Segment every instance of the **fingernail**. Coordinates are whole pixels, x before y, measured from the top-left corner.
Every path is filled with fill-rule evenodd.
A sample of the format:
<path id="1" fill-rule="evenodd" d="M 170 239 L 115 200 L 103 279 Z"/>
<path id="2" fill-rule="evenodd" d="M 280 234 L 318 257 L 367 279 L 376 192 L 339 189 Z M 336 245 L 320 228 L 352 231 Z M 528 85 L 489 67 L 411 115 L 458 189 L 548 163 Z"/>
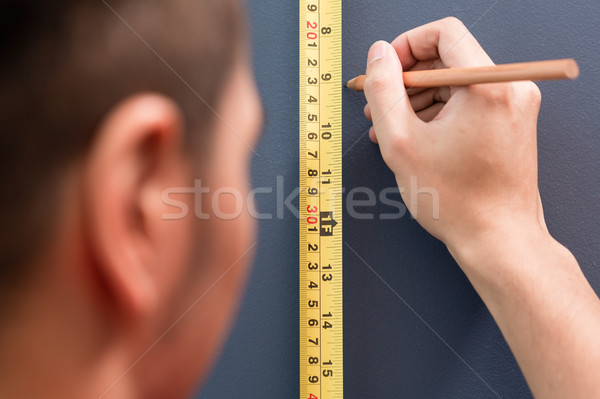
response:
<path id="1" fill-rule="evenodd" d="M 368 55 L 368 64 L 374 63 L 373 62 L 381 59 L 385 56 L 386 48 L 386 42 L 382 41 L 377 41 L 371 48 Z"/>

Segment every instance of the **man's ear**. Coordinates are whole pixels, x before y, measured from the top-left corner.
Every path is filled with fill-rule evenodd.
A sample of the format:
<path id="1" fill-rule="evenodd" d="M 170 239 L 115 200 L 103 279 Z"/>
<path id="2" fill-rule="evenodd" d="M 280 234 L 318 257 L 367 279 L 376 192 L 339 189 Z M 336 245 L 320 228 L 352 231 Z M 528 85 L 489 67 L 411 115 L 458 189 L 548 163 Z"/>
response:
<path id="1" fill-rule="evenodd" d="M 89 245 L 89 266 L 104 288 L 103 296 L 118 307 L 117 311 L 132 316 L 139 316 L 153 311 L 158 302 L 182 272 L 186 245 L 190 239 L 188 225 L 185 220 L 173 221 L 163 221 L 164 204 L 160 203 L 162 191 L 169 187 L 179 187 L 185 185 L 189 173 L 183 148 L 182 117 L 177 106 L 167 98 L 157 95 L 145 94 L 133 97 L 119 104 L 107 115 L 99 130 L 89 153 L 83 176 L 83 217 L 86 239 Z"/>

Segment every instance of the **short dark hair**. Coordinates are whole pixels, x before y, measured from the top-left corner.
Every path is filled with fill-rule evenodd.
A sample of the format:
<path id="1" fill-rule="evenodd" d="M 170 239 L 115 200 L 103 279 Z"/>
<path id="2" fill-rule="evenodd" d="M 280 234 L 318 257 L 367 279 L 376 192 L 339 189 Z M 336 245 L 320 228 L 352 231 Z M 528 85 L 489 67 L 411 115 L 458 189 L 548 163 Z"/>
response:
<path id="1" fill-rule="evenodd" d="M 49 235 L 58 223 L 55 216 L 61 203 L 61 184 L 68 169 L 89 150 L 100 122 L 109 109 L 119 101 L 139 92 L 158 92 L 173 98 L 182 108 L 187 127 L 201 135 L 210 129 L 213 116 L 210 110 L 198 97 L 214 108 L 239 48 L 244 28 L 241 5 L 235 0 L 2 0 L 0 7 L 0 125 L 2 129 L 0 136 L 0 176 L 2 180 L 0 192 L 0 291 L 5 294 L 17 287 L 32 270 L 30 266 L 36 254 L 42 251 Z"/>

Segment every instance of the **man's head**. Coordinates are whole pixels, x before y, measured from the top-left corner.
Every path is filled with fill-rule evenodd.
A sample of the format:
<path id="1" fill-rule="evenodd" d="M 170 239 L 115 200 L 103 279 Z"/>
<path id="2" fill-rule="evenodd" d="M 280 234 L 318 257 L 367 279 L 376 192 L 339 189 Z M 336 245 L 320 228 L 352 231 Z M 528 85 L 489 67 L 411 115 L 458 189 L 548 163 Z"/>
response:
<path id="1" fill-rule="evenodd" d="M 0 67 L 0 120 L 2 124 L 0 172 L 4 181 L 0 195 L 0 210 L 3 223 L 0 238 L 1 351 L 0 386 L 11 386 L 24 395 L 42 390 L 57 396 L 76 395 L 115 397 L 137 394 L 147 397 L 174 397 L 187 393 L 199 375 L 204 376 L 220 346 L 241 293 L 253 247 L 253 224 L 246 214 L 228 221 L 217 218 L 208 205 L 198 210 L 200 200 L 224 210 L 236 206 L 227 195 L 212 196 L 221 186 L 247 192 L 248 164 L 259 127 L 261 111 L 248 60 L 243 11 L 236 0 L 129 0 L 40 2 L 15 0 L 1 3 L 0 39 L 3 61 Z M 212 192 L 201 196 L 169 194 L 194 185 L 196 179 Z M 174 200 L 191 211 L 184 217 L 172 217 Z M 40 383 L 39 387 L 19 383 L 23 371 Z"/>

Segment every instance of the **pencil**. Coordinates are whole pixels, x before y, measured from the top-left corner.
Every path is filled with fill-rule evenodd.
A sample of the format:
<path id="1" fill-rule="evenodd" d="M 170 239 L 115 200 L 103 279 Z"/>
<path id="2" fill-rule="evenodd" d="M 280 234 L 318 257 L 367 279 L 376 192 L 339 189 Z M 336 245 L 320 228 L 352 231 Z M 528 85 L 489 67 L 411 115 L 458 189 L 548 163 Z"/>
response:
<path id="1" fill-rule="evenodd" d="M 403 75 L 405 88 L 426 88 L 450 86 L 461 86 L 475 84 L 528 80 L 536 81 L 570 79 L 576 79 L 579 75 L 579 67 L 574 59 L 553 60 L 508 64 L 492 66 L 464 68 L 436 69 L 404 72 Z M 347 82 L 346 87 L 358 91 L 364 91 L 365 75 L 361 75 Z"/>

